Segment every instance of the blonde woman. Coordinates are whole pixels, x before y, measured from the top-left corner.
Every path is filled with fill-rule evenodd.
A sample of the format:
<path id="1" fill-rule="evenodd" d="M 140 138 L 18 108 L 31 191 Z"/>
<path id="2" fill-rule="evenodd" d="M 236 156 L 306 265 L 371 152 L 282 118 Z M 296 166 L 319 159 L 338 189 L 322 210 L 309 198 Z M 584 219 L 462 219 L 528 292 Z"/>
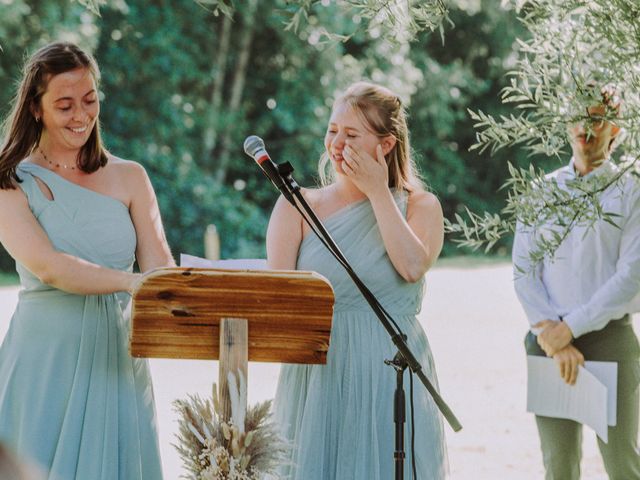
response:
<path id="1" fill-rule="evenodd" d="M 325 138 L 326 150 L 320 164 L 323 187 L 302 192 L 358 274 L 408 336 L 408 343 L 433 383 L 438 383 L 427 338 L 416 317 L 422 303 L 425 274 L 437 259 L 443 244 L 443 219 L 441 207 L 435 196 L 424 189 L 416 174 L 412 160 L 405 112 L 400 98 L 390 90 L 374 84 L 361 82 L 353 85 L 335 101 Z M 282 367 L 276 398 L 276 417 L 292 446 L 290 462 L 283 472 L 286 478 L 312 480 L 350 479 L 360 480 L 387 480 L 394 477 L 394 458 L 393 397 L 396 373 L 382 362 L 394 357 L 395 349 L 388 335 L 344 270 L 310 231 L 294 208 L 281 197 L 273 210 L 267 234 L 268 263 L 271 268 L 313 270 L 329 278 L 336 295 L 331 343 L 326 366 L 287 365 Z M 447 472 L 442 423 L 437 408 L 422 385 L 416 381 L 414 391 L 416 463 L 419 479 L 442 479 Z M 410 444 L 411 424 L 407 423 L 405 475 L 409 478 L 412 460 Z M 406 374 L 407 412 L 409 416 L 409 380 Z"/>

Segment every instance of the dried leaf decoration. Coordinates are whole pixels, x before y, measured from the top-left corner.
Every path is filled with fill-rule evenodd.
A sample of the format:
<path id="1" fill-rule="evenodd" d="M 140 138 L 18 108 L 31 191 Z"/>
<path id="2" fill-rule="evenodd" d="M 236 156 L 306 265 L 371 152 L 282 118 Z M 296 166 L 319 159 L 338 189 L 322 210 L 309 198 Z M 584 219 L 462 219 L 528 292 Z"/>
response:
<path id="1" fill-rule="evenodd" d="M 223 421 L 216 385 L 214 383 L 211 399 L 203 399 L 197 395 L 189 395 L 187 399 L 174 401 L 174 408 L 179 414 L 179 430 L 175 447 L 179 453 L 187 473 L 180 477 L 187 480 L 260 480 L 267 476 L 272 479 L 278 479 L 276 469 L 284 460 L 288 447 L 281 438 L 276 427 L 271 418 L 271 401 L 263 402 L 249 407 L 246 412 L 243 431 L 233 424 L 233 419 L 238 417 L 232 406 L 232 419 L 228 423 Z M 239 388 L 247 388 L 241 383 Z"/>

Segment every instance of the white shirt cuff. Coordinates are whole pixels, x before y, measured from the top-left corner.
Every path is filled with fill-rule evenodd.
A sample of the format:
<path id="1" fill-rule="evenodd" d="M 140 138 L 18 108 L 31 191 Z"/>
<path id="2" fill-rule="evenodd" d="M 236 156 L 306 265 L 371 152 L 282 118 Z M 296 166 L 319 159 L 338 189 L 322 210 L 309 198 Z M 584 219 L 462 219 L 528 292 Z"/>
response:
<path id="1" fill-rule="evenodd" d="M 590 330 L 586 324 L 587 317 L 581 306 L 564 317 L 563 316 L 563 320 L 567 325 L 571 331 L 573 338 L 577 338 L 589 332 Z"/>

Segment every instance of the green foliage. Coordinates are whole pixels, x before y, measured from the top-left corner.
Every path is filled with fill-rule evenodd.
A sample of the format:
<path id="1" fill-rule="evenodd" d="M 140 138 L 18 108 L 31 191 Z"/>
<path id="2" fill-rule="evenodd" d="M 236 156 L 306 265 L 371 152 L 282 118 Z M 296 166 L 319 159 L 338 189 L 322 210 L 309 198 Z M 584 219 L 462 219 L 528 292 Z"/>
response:
<path id="1" fill-rule="evenodd" d="M 356 25 L 354 33 L 349 34 L 333 29 L 322 28 L 322 35 L 331 41 L 348 41 L 357 32 L 366 31 L 372 38 L 384 37 L 394 42 L 402 43 L 412 40 L 420 33 L 427 30 L 432 32 L 438 30 L 443 38 L 445 19 L 452 23 L 448 16 L 448 8 L 443 0 L 352 0 L 336 2 L 336 7 L 330 5 L 330 1 L 299 0 L 290 2 L 288 10 L 292 15 L 286 23 L 285 29 L 297 32 L 308 22 L 312 13 L 322 9 L 335 11 L 337 7 L 339 13 L 344 16 L 351 17 Z"/>
<path id="2" fill-rule="evenodd" d="M 521 12 L 523 23 L 532 35 L 528 41 L 520 41 L 520 59 L 511 74 L 511 83 L 502 92 L 502 102 L 513 104 L 522 114 L 497 120 L 480 112 L 474 117 L 478 124 L 477 148 L 496 148 L 523 143 L 532 154 L 559 155 L 565 152 L 567 126 L 578 122 L 593 121 L 586 112 L 586 108 L 601 101 L 600 88 L 612 84 L 624 97 L 624 115 L 617 119 L 613 110 L 606 115 L 628 131 L 624 146 L 637 152 L 640 124 L 638 87 L 640 83 L 640 71 L 637 64 L 640 41 L 637 22 L 640 6 L 635 2 L 628 0 L 599 0 L 591 1 L 537 0 L 526 3 Z"/>
<path id="3" fill-rule="evenodd" d="M 421 169 L 429 186 L 440 198 L 446 218 L 452 219 L 470 209 L 474 211 L 486 211 L 489 217 L 500 210 L 506 199 L 506 192 L 498 190 L 509 176 L 503 165 L 509 160 L 519 165 L 527 162 L 526 155 L 503 151 L 495 155 L 468 151 L 475 142 L 473 123 L 466 112 L 467 108 L 486 109 L 497 115 L 508 110 L 493 100 L 505 84 L 504 72 L 513 66 L 515 58 L 514 39 L 527 34 L 520 24 L 496 2 L 486 2 L 475 10 L 471 2 L 458 2 L 451 6 L 450 17 L 457 27 L 447 34 L 446 45 L 442 46 L 438 38 L 422 33 L 411 47 L 411 58 L 423 76 L 410 100 L 410 126 L 413 146 L 416 151 Z M 509 246 L 509 238 L 503 237 L 497 241 L 498 252 L 505 254 Z M 457 254 L 456 245 L 446 242 L 444 254 Z"/>
<path id="4" fill-rule="evenodd" d="M 81 5 L 82 5 L 94 14 L 99 15 L 100 7 L 105 5 L 107 4 L 107 0 L 74 0 L 76 1 Z"/>
<path id="5" fill-rule="evenodd" d="M 216 16 L 221 14 L 227 17 L 231 18 L 234 12 L 234 8 L 233 1 L 217 0 L 193 0 L 197 3 L 212 12 Z"/>
<path id="6" fill-rule="evenodd" d="M 531 260 L 536 261 L 553 254 L 570 229 L 577 225 L 589 226 L 600 219 L 615 223 L 608 212 L 603 212 L 598 199 L 601 192 L 612 185 L 621 183 L 626 173 L 637 175 L 635 164 L 638 158 L 640 134 L 640 70 L 637 63 L 640 44 L 638 32 L 639 5 L 634 0 L 533 0 L 526 2 L 518 2 L 523 24 L 531 34 L 529 40 L 519 40 L 520 52 L 519 60 L 510 74 L 510 84 L 502 90 L 502 103 L 513 106 L 520 113 L 496 116 L 479 110 L 470 112 L 478 132 L 473 148 L 482 152 L 488 149 L 495 153 L 507 146 L 522 145 L 529 154 L 562 157 L 566 156 L 566 134 L 568 126 L 578 123 L 586 124 L 588 131 L 594 123 L 609 119 L 624 129 L 623 141 L 616 151 L 622 153 L 621 173 L 607 177 L 604 181 L 589 181 L 569 185 L 569 191 L 563 191 L 534 169 L 524 170 L 511 169 L 511 178 L 505 185 L 509 190 L 508 202 L 499 216 L 481 216 L 469 212 L 468 222 L 461 218 L 447 227 L 450 232 L 460 234 L 459 242 L 470 247 L 491 246 L 496 239 L 512 232 L 517 221 L 533 229 L 552 222 L 560 227 L 551 238 L 541 242 L 531 253 Z M 622 97 L 622 115 L 618 115 L 612 104 L 602 118 L 589 115 L 588 107 L 602 103 L 604 86 L 615 97 Z"/>
<path id="7" fill-rule="evenodd" d="M 10 273 L 4 273 L 0 270 L 0 287 L 5 286 L 14 286 L 19 284 L 19 280 L 17 275 Z"/>
<path id="8" fill-rule="evenodd" d="M 410 20 L 370 15 L 371 7 L 396 8 L 402 2 L 316 2 L 268 0 L 238 2 L 207 0 L 181 2 L 179 8 L 170 0 L 83 0 L 89 11 L 76 0 L 42 0 L 35 9 L 22 0 L 14 0 L 9 13 L 0 16 L 0 44 L 13 37 L 21 39 L 0 55 L 0 82 L 6 105 L 25 52 L 55 38 L 71 38 L 94 52 L 101 67 L 101 118 L 107 147 L 116 155 L 143 163 L 155 187 L 170 245 L 174 251 L 202 255 L 205 226 L 214 222 L 220 234 L 223 257 L 263 256 L 267 219 L 278 194 L 241 150 L 245 136 L 256 133 L 264 138 L 274 160 L 292 162 L 300 185 L 315 185 L 317 161 L 323 149 L 323 138 L 334 95 L 354 81 L 367 78 L 395 89 L 409 105 L 412 141 L 418 162 L 428 184 L 441 199 L 447 218 L 463 212 L 465 207 L 498 212 L 503 200 L 495 192 L 507 177 L 505 152 L 494 157 L 467 152 L 475 140 L 467 108 L 499 114 L 508 110 L 492 101 L 504 85 L 503 72 L 512 65 L 514 38 L 525 31 L 497 2 L 448 1 L 446 11 L 438 10 L 443 2 L 403 2 L 416 8 L 408 13 L 416 26 L 412 43 L 393 32 Z M 444 46 L 440 36 L 431 34 L 438 15 L 448 15 L 457 28 L 450 30 Z M 285 28 L 296 8 L 308 6 L 297 28 Z M 509 156 L 516 165 L 522 165 L 526 158 Z M 12 263 L 9 259 L 0 268 L 9 269 Z M 22 24 L 31 25 L 31 30 L 19 30 Z M 349 38 L 346 42 L 330 41 L 336 38 Z M 99 6 L 100 17 L 91 13 Z"/>
<path id="9" fill-rule="evenodd" d="M 101 88 L 104 94 L 101 112 L 107 145 L 115 154 L 138 161 L 146 167 L 156 190 L 169 242 L 177 255 L 180 251 L 203 256 L 203 236 L 207 225 L 214 222 L 221 236 L 222 256 L 263 256 L 265 251 L 261 242 L 266 225 L 265 216 L 246 197 L 246 193 L 215 181 L 210 163 L 201 148 L 202 119 L 207 108 L 206 92 L 210 85 L 210 58 L 214 52 L 210 22 L 216 21 L 214 17 L 193 2 L 186 3 L 178 14 L 171 9 L 172 2 L 159 0 L 153 2 L 129 1 L 126 9 L 102 9 L 100 42 L 95 53 L 104 73 Z"/>

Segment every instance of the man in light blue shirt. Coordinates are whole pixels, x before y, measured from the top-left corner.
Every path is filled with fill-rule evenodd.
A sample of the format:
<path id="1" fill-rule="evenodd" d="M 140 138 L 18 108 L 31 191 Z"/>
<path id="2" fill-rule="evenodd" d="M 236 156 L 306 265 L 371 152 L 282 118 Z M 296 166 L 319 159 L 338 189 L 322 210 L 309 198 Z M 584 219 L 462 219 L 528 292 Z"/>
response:
<path id="1" fill-rule="evenodd" d="M 577 225 L 570 229 L 552 259 L 532 264 L 528 257 L 538 237 L 564 228 L 562 223 L 536 228 L 518 225 L 513 250 L 513 261 L 518 267 L 514 282 L 516 292 L 532 327 L 525 341 L 528 354 L 549 356 L 555 359 L 561 375 L 569 385 L 575 383 L 579 367 L 586 360 L 614 361 L 618 363 L 617 425 L 609 428 L 607 444 L 598 439 L 599 446 L 609 478 L 617 480 L 640 480 L 640 454 L 638 448 L 640 361 L 640 347 L 629 315 L 640 310 L 640 187 L 637 179 L 627 172 L 599 196 L 603 212 L 614 213 L 615 227 L 601 218 L 592 227 Z M 560 188 L 569 188 L 590 177 L 615 178 L 621 170 L 608 159 L 619 129 L 614 123 L 602 119 L 607 108 L 619 109 L 619 104 L 612 95 L 603 92 L 603 104 L 589 108 L 589 115 L 594 119 L 589 134 L 584 125 L 576 125 L 568 129 L 573 157 L 568 165 L 550 174 Z M 580 476 L 582 429 L 580 424 L 571 420 L 536 416 L 547 480 L 578 480 Z"/>

